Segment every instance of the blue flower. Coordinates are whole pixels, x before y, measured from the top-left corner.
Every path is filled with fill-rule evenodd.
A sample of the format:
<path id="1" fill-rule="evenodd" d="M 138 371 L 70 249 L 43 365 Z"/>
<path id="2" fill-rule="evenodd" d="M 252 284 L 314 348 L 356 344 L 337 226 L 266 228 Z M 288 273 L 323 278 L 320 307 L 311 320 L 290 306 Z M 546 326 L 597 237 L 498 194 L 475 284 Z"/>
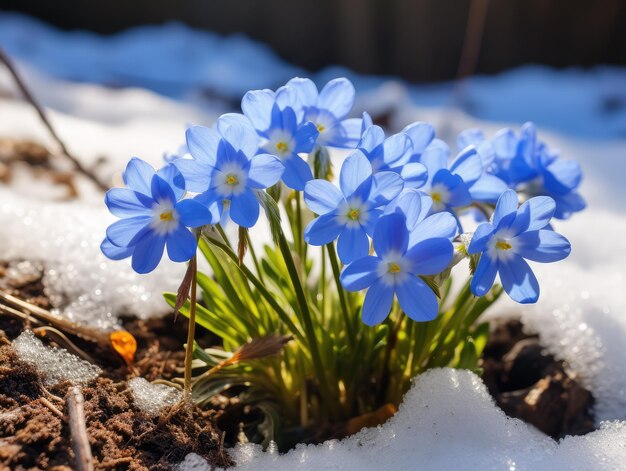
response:
<path id="1" fill-rule="evenodd" d="M 279 181 L 285 169 L 284 165 L 276 156 L 262 153 L 257 155 L 258 138 L 251 126 L 243 124 L 236 119 L 228 116 L 218 121 L 217 129 L 211 129 L 199 126 L 189 128 L 186 134 L 188 147 L 193 159 L 179 159 L 174 162 L 187 181 L 190 190 L 199 193 L 196 200 L 211 208 L 215 208 L 220 215 L 227 211 L 234 222 L 244 227 L 252 227 L 258 220 L 260 210 L 258 199 L 254 192 L 270 187 Z"/>
<path id="2" fill-rule="evenodd" d="M 469 254 L 481 254 L 478 264 L 470 285 L 472 292 L 478 296 L 485 295 L 491 288 L 498 272 L 504 289 L 514 301 L 524 304 L 536 302 L 539 296 L 539 286 L 537 280 L 525 259 L 543 263 L 559 261 L 567 257 L 571 251 L 570 244 L 566 238 L 550 229 L 546 229 L 555 210 L 555 204 L 552 198 L 544 196 L 535 197 L 528 200 L 518 208 L 518 196 L 514 190 L 507 190 L 498 200 L 491 223 L 484 223 L 479 226 L 474 234 L 467 250 Z"/>
<path id="3" fill-rule="evenodd" d="M 242 109 L 245 115 L 262 139 L 261 148 L 266 153 L 278 156 L 286 168 L 282 178 L 286 186 L 299 191 L 303 190 L 305 183 L 313 178 L 310 166 L 297 154 L 311 152 L 315 145 L 319 133 L 315 125 L 310 122 L 300 122 L 294 110 L 289 104 L 295 104 L 295 91 L 288 86 L 284 86 L 274 92 L 270 90 L 257 90 L 247 92 L 242 101 Z"/>
<path id="4" fill-rule="evenodd" d="M 310 79 L 300 78 L 294 78 L 288 82 L 287 86 L 294 90 L 296 103 L 292 106 L 298 115 L 301 110 L 302 116 L 302 122 L 312 122 L 320 132 L 316 143 L 320 146 L 328 146 L 342 148 L 354 148 L 360 139 L 362 119 L 358 118 L 346 119 L 354 104 L 355 90 L 351 82 L 345 78 L 339 78 L 329 81 L 320 92 Z"/>
<path id="5" fill-rule="evenodd" d="M 111 213 L 122 218 L 108 227 L 101 249 L 107 257 L 116 260 L 132 256 L 132 268 L 139 273 L 147 273 L 155 269 L 161 259 L 166 245 L 169 258 L 176 262 L 188 261 L 194 256 L 197 246 L 197 240 L 188 228 L 213 223 L 218 216 L 196 201 L 182 198 L 185 193 L 185 180 L 176 167 L 170 164 L 156 172 L 148 163 L 134 157 L 128 164 L 123 177 L 128 188 L 114 188 L 109 190 L 105 197 L 105 202 Z"/>
<path id="6" fill-rule="evenodd" d="M 373 243 L 376 255 L 359 258 L 343 269 L 340 282 L 347 291 L 358 291 L 369 287 L 362 308 L 362 321 L 368 325 L 375 325 L 380 323 L 389 315 L 395 294 L 401 309 L 412 319 L 419 322 L 434 320 L 438 313 L 438 304 L 436 295 L 432 290 L 419 276 L 440 274 L 450 264 L 453 254 L 453 246 L 449 239 L 441 234 L 447 232 L 448 228 L 443 228 L 430 218 L 442 217 L 438 215 L 431 216 L 418 223 L 410 233 L 404 216 L 399 212 L 383 215 L 379 220 L 374 232 Z"/>
<path id="7" fill-rule="evenodd" d="M 400 193 L 404 185 L 402 178 L 395 173 L 381 171 L 372 176 L 372 167 L 366 156 L 361 151 L 357 151 L 344 161 L 340 174 L 340 188 L 325 180 L 319 179 L 308 182 L 305 187 L 304 198 L 309 208 L 320 216 L 312 221 L 305 230 L 304 237 L 306 242 L 312 245 L 319 246 L 327 244 L 338 238 L 338 254 L 343 263 L 348 263 L 357 258 L 366 255 L 370 249 L 368 235 L 372 235 L 375 224 L 383 211 L 381 207 L 387 204 Z"/>
<path id="8" fill-rule="evenodd" d="M 483 150 L 481 156 L 491 154 L 492 158 L 488 171 L 505 181 L 509 186 L 529 196 L 543 195 L 552 197 L 556 204 L 554 218 L 567 219 L 572 213 L 583 210 L 587 205 L 577 190 L 582 180 L 582 171 L 578 162 L 560 159 L 557 153 L 551 151 L 545 143 L 538 140 L 536 129 L 533 123 L 524 123 L 518 137 L 512 129 L 501 129 L 490 142 L 485 139 L 483 134 L 476 130 L 465 130 L 459 137 L 460 146 L 472 142 Z"/>
<path id="9" fill-rule="evenodd" d="M 412 141 L 407 134 L 402 132 L 385 139 L 385 134 L 382 128 L 376 125 L 370 125 L 363 133 L 357 147 L 360 151 L 364 153 L 370 162 L 374 173 L 381 171 L 392 171 L 402 176 L 406 187 L 419 188 L 427 182 L 427 171 L 425 166 L 415 160 Z"/>
<path id="10" fill-rule="evenodd" d="M 475 146 L 471 145 L 462 150 L 455 159 L 448 166 L 448 159 L 450 151 L 447 145 L 438 139 L 434 139 L 424 150 L 420 157 L 420 162 L 425 165 L 428 170 L 428 181 L 422 189 L 431 196 L 433 203 L 433 212 L 448 211 L 454 214 L 455 210 L 468 206 L 473 202 L 495 202 L 498 198 L 507 188 L 506 183 L 494 176 L 486 173 L 482 159 Z"/>

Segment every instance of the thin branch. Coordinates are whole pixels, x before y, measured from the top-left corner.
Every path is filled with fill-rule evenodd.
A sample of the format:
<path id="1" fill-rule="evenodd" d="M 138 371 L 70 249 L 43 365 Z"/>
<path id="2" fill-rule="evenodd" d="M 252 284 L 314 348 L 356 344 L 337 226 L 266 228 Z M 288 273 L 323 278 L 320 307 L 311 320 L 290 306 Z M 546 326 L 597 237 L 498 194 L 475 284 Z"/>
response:
<path id="1" fill-rule="evenodd" d="M 73 164 L 76 170 L 92 181 L 99 188 L 104 191 L 108 191 L 108 186 L 100 181 L 95 174 L 82 165 L 80 161 L 72 154 L 68 150 L 64 143 L 54 129 L 47 117 L 44 110 L 38 103 L 24 81 L 21 77 L 4 50 L 0 47 L 0 60 L 7 68 L 24 97 L 31 105 L 35 109 L 41 120 L 51 135 L 57 143 L 61 151 Z"/>
<path id="2" fill-rule="evenodd" d="M 66 398 L 70 430 L 73 448 L 76 460 L 76 467 L 78 471 L 94 471 L 93 459 L 87 433 L 85 420 L 84 403 L 84 398 L 80 387 L 75 386 L 70 389 Z"/>

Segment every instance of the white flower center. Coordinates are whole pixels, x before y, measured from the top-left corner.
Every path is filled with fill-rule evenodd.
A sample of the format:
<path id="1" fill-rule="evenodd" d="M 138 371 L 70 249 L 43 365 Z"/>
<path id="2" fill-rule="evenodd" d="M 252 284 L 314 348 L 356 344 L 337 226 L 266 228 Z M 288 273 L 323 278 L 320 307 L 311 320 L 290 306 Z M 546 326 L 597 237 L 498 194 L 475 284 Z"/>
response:
<path id="1" fill-rule="evenodd" d="M 411 276 L 410 269 L 411 268 L 409 260 L 405 259 L 399 252 L 391 251 L 381 258 L 381 262 L 378 267 L 378 274 L 387 285 L 392 285 L 403 282 L 409 276 Z"/>
<path id="2" fill-rule="evenodd" d="M 491 259 L 505 261 L 510 259 L 515 252 L 516 244 L 515 238 L 513 238 L 509 230 L 500 230 L 492 237 L 487 246 L 487 253 Z"/>
<path id="3" fill-rule="evenodd" d="M 268 141 L 262 146 L 265 151 L 280 158 L 283 158 L 292 154 L 295 149 L 295 142 L 292 135 L 288 132 L 284 130 L 276 130 L 271 132 Z"/>
<path id="4" fill-rule="evenodd" d="M 152 209 L 152 219 L 150 226 L 158 235 L 166 235 L 174 231 L 179 226 L 179 216 L 172 203 L 168 200 L 162 200 L 155 204 Z"/>
<path id="5" fill-rule="evenodd" d="M 433 185 L 430 191 L 430 195 L 432 199 L 433 203 L 433 211 L 438 212 L 444 210 L 446 206 L 450 199 L 450 192 L 447 186 L 446 186 L 441 183 Z"/>
<path id="6" fill-rule="evenodd" d="M 230 163 L 223 165 L 220 169 L 215 171 L 214 182 L 215 190 L 219 195 L 227 198 L 241 193 L 246 189 L 247 176 L 240 165 L 236 163 Z"/>
<path id="7" fill-rule="evenodd" d="M 338 214 L 338 221 L 350 228 L 355 228 L 366 223 L 370 219 L 369 205 L 361 200 L 360 198 L 353 198 L 348 202 L 343 202 L 339 208 Z"/>

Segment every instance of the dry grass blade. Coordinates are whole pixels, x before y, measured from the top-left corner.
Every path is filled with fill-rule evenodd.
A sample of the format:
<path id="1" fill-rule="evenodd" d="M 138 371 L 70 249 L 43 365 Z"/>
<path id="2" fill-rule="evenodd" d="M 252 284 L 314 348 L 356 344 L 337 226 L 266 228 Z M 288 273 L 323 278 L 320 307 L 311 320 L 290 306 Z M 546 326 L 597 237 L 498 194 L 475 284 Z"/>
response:
<path id="1" fill-rule="evenodd" d="M 196 381 L 203 379 L 211 375 L 216 373 L 225 367 L 234 365 L 241 362 L 250 360 L 263 358 L 275 355 L 279 353 L 289 341 L 293 339 L 293 335 L 286 335 L 272 334 L 267 336 L 254 338 L 249 342 L 240 347 L 231 357 L 222 361 L 215 366 L 198 377 Z"/>
<path id="2" fill-rule="evenodd" d="M 195 260 L 189 262 L 185 275 L 179 287 L 177 292 L 176 303 L 174 309 L 174 322 L 176 322 L 178 314 L 180 310 L 188 300 L 193 276 L 193 273 L 196 269 L 196 265 Z"/>
<path id="3" fill-rule="evenodd" d="M 237 253 L 238 255 L 239 265 L 242 265 L 244 258 L 248 248 L 248 239 L 247 235 L 248 229 L 239 225 L 238 236 L 238 248 Z"/>

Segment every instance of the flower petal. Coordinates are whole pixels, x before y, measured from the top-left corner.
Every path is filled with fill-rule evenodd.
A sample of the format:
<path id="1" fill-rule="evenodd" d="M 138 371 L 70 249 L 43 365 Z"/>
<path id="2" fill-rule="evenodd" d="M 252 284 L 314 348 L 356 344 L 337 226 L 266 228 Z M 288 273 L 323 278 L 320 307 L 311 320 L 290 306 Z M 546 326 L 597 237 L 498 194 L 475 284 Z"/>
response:
<path id="1" fill-rule="evenodd" d="M 405 217 L 400 213 L 392 213 L 382 216 L 379 220 L 374 231 L 373 242 L 374 248 L 378 256 L 382 257 L 393 251 L 403 255 L 407 249 L 409 238 Z"/>
<path id="2" fill-rule="evenodd" d="M 498 200 L 492 218 L 492 223 L 495 228 L 498 229 L 502 227 L 509 227 L 515 219 L 518 207 L 518 194 L 513 190 L 509 189 L 502 194 Z"/>
<path id="3" fill-rule="evenodd" d="M 237 151 L 241 151 L 245 156 L 249 158 L 255 154 L 259 145 L 259 139 L 251 124 L 246 125 L 242 120 L 238 120 L 232 119 L 227 116 L 224 116 L 217 120 L 217 129 L 224 139 Z"/>
<path id="4" fill-rule="evenodd" d="M 131 265 L 134 271 L 141 274 L 149 273 L 155 269 L 159 263 L 162 257 L 166 239 L 165 236 L 159 235 L 156 232 L 152 231 L 145 234 L 138 242 L 133 252 Z"/>
<path id="5" fill-rule="evenodd" d="M 493 260 L 485 253 L 483 253 L 480 258 L 470 284 L 470 288 L 473 294 L 477 296 L 484 296 L 490 290 L 494 283 L 498 267 L 498 263 L 497 260 Z"/>
<path id="6" fill-rule="evenodd" d="M 539 285 L 535 276 L 531 269 L 524 259 L 513 253 L 507 261 L 499 260 L 498 267 L 501 281 L 504 289 L 511 298 L 515 301 L 522 304 L 535 303 L 539 296 L 540 290 Z"/>
<path id="7" fill-rule="evenodd" d="M 266 89 L 258 90 L 248 91 L 244 96 L 241 103 L 241 107 L 244 114 L 250 121 L 255 129 L 259 132 L 266 132 L 270 127 L 271 112 L 275 101 L 275 94 L 272 90 Z"/>
<path id="8" fill-rule="evenodd" d="M 170 187 L 174 193 L 175 197 L 174 201 L 177 201 L 182 198 L 185 193 L 186 188 L 185 184 L 185 180 L 182 174 L 176 166 L 172 164 L 168 164 L 157 171 L 157 175 L 163 179 Z"/>
<path id="9" fill-rule="evenodd" d="M 379 279 L 378 268 L 381 262 L 381 260 L 377 257 L 371 256 L 367 256 L 355 260 L 344 268 L 340 276 L 341 283 L 344 289 L 353 292 L 362 290 L 370 286 Z"/>
<path id="10" fill-rule="evenodd" d="M 436 295 L 430 287 L 419 278 L 414 276 L 409 276 L 401 283 L 395 285 L 396 293 L 400 307 L 406 313 L 408 317 L 415 321 L 420 322 L 430 321 L 436 318 L 438 314 L 438 304 Z"/>
<path id="11" fill-rule="evenodd" d="M 368 255 L 370 243 L 369 244 L 369 239 L 364 229 L 360 226 L 354 227 L 350 227 L 346 225 L 339 236 L 337 247 L 337 251 L 340 259 L 344 264 L 348 264 L 357 259 Z"/>
<path id="12" fill-rule="evenodd" d="M 296 92 L 300 105 L 306 107 L 316 106 L 318 99 L 318 90 L 314 83 L 310 79 L 297 77 L 287 81 L 287 86 L 292 87 Z"/>
<path id="13" fill-rule="evenodd" d="M 127 258 L 131 256 L 134 250 L 134 246 L 130 247 L 120 247 L 116 246 L 110 242 L 108 238 L 105 237 L 101 244 L 100 248 L 103 254 L 108 258 L 112 260 L 121 260 Z"/>
<path id="14" fill-rule="evenodd" d="M 149 216 L 151 212 L 151 208 L 154 203 L 152 198 L 127 188 L 113 188 L 108 190 L 105 196 L 105 203 L 112 214 L 122 218 L 140 216 L 144 215 Z"/>
<path id="15" fill-rule="evenodd" d="M 579 163 L 575 161 L 559 159 L 550 164 L 545 170 L 543 174 L 544 180 L 544 185 L 549 192 L 560 194 L 566 194 L 579 186 L 582 179 L 582 171 Z"/>
<path id="16" fill-rule="evenodd" d="M 372 167 L 366 156 L 361 151 L 357 151 L 344 160 L 340 173 L 340 186 L 341 190 L 347 199 L 357 193 L 361 196 L 369 194 L 371 186 Z"/>
<path id="17" fill-rule="evenodd" d="M 401 172 L 400 174 L 405 182 L 405 187 L 410 188 L 420 188 L 425 185 L 428 179 L 428 175 L 427 168 L 423 164 L 416 162 L 412 162 L 402 166 Z"/>
<path id="18" fill-rule="evenodd" d="M 151 188 L 152 192 L 152 197 L 155 201 L 159 202 L 164 201 L 169 201 L 173 203 L 177 201 L 175 193 L 171 186 L 162 178 L 157 174 L 153 176 Z"/>
<path id="19" fill-rule="evenodd" d="M 288 187 L 298 191 L 304 190 L 306 183 L 313 179 L 313 175 L 310 166 L 303 159 L 296 155 L 283 159 L 284 168 L 284 172 L 282 176 L 282 180 Z"/>
<path id="20" fill-rule="evenodd" d="M 404 181 L 401 176 L 394 172 L 387 171 L 383 171 L 375 174 L 372 178 L 372 186 L 368 200 L 372 202 L 375 207 L 385 205 L 398 196 L 404 187 Z"/>
<path id="21" fill-rule="evenodd" d="M 219 134 L 216 130 L 201 126 L 194 126 L 187 129 L 186 134 L 186 140 L 188 149 L 193 158 L 210 166 L 215 166 L 217 155 L 218 144 L 221 138 Z"/>
<path id="22" fill-rule="evenodd" d="M 419 242 L 407 251 L 406 256 L 411 262 L 411 272 L 420 275 L 435 275 L 440 273 L 447 268 L 452 260 L 454 250 L 452 244 L 448 238 L 431 238 Z"/>
<path id="23" fill-rule="evenodd" d="M 385 207 L 384 214 L 399 213 L 405 216 L 407 229 L 411 229 L 419 220 L 421 212 L 423 198 L 428 197 L 423 193 L 411 188 L 405 188 L 398 196 Z"/>
<path id="24" fill-rule="evenodd" d="M 119 247 L 127 247 L 135 244 L 145 233 L 149 231 L 149 227 L 151 220 L 151 216 L 140 216 L 138 217 L 126 218 L 115 222 L 108 227 L 106 231 L 106 235 L 110 242 Z"/>
<path id="25" fill-rule="evenodd" d="M 486 140 L 484 134 L 481 130 L 474 128 L 463 130 L 458 136 L 457 139 L 457 149 L 460 151 L 471 145 L 477 146 Z"/>
<path id="26" fill-rule="evenodd" d="M 372 326 L 381 323 L 388 315 L 392 306 L 394 294 L 394 286 L 386 283 L 383 279 L 379 279 L 368 290 L 363 303 L 362 310 L 362 321 L 367 325 Z"/>
<path id="27" fill-rule="evenodd" d="M 319 246 L 327 244 L 335 240 L 341 233 L 345 225 L 339 223 L 337 217 L 336 213 L 332 212 L 320 216 L 309 223 L 304 232 L 304 239 L 309 245 Z"/>
<path id="28" fill-rule="evenodd" d="M 155 174 L 154 168 L 144 161 L 134 156 L 128 163 L 123 175 L 124 183 L 132 190 L 151 196 L 151 186 L 152 178 Z"/>
<path id="29" fill-rule="evenodd" d="M 183 225 L 179 225 L 175 230 L 167 235 L 166 241 L 168 256 L 173 262 L 184 262 L 190 260 L 196 252 L 197 246 L 197 241 L 193 234 L 185 227 Z"/>
<path id="30" fill-rule="evenodd" d="M 258 219 L 260 211 L 259 203 L 251 188 L 247 188 L 241 193 L 232 197 L 230 208 L 230 217 L 234 222 L 243 227 L 249 228 L 255 225 Z"/>
<path id="31" fill-rule="evenodd" d="M 468 187 L 471 186 L 479 179 L 483 172 L 483 168 L 482 161 L 475 147 L 473 146 L 469 146 L 459 153 L 457 157 L 450 166 L 450 170 L 452 173 L 460 176 Z"/>
<path id="32" fill-rule="evenodd" d="M 179 170 L 184 177 L 187 190 L 195 193 L 199 193 L 207 190 L 210 186 L 211 178 L 214 167 L 210 166 L 202 161 L 193 159 L 186 159 L 182 158 L 174 161 L 173 163 Z"/>
<path id="33" fill-rule="evenodd" d="M 257 154 L 251 158 L 248 164 L 248 185 L 253 188 L 260 189 L 268 188 L 278 182 L 283 174 L 285 169 L 284 165 L 276 156 L 268 154 Z"/>
<path id="34" fill-rule="evenodd" d="M 208 207 L 195 200 L 190 199 L 186 199 L 179 202 L 175 207 L 175 208 L 179 215 L 182 225 L 193 228 L 209 224 L 216 224 L 219 220 L 219 215 L 216 210 L 215 213 L 211 213 Z"/>
<path id="35" fill-rule="evenodd" d="M 552 198 L 545 196 L 538 196 L 529 199 L 520 206 L 516 214 L 515 219 L 511 225 L 511 232 L 515 235 L 528 231 L 535 231 L 543 228 L 549 224 L 550 220 L 554 214 L 556 207 L 556 203 Z"/>
<path id="36" fill-rule="evenodd" d="M 365 130 L 362 134 L 361 138 L 357 146 L 361 150 L 368 154 L 372 152 L 376 148 L 384 142 L 385 137 L 385 133 L 381 127 L 376 125 L 372 125 Z"/>
<path id="37" fill-rule="evenodd" d="M 526 259 L 538 262 L 545 263 L 555 262 L 565 258 L 571 253 L 571 246 L 568 240 L 563 236 L 551 230 L 538 230 L 523 233 L 513 239 L 515 249 L 515 253 Z"/>
<path id="38" fill-rule="evenodd" d="M 429 216 L 415 225 L 409 234 L 409 247 L 410 247 L 424 240 L 432 238 L 443 238 L 451 240 L 456 236 L 458 226 L 456 219 L 449 212 L 441 212 Z"/>
<path id="39" fill-rule="evenodd" d="M 315 214 L 326 214 L 336 210 L 340 203 L 344 201 L 344 197 L 340 190 L 334 185 L 326 180 L 316 179 L 306 183 L 304 191 L 304 198 L 307 205 Z"/>
<path id="40" fill-rule="evenodd" d="M 310 153 L 313 149 L 315 145 L 319 132 L 314 124 L 310 122 L 307 122 L 300 126 L 294 136 L 295 142 L 295 146 L 294 153 Z"/>
<path id="41" fill-rule="evenodd" d="M 487 174 L 483 174 L 469 189 L 471 197 L 476 201 L 495 203 L 498 199 L 508 188 L 507 184 L 499 178 L 493 175 Z"/>
<path id="42" fill-rule="evenodd" d="M 483 252 L 487 249 L 487 244 L 491 238 L 494 232 L 494 226 L 489 223 L 481 223 L 477 228 L 473 235 L 470 243 L 466 251 L 470 254 L 474 254 Z"/>
<path id="43" fill-rule="evenodd" d="M 405 127 L 402 132 L 408 135 L 412 142 L 413 150 L 413 154 L 422 154 L 427 147 L 433 140 L 435 136 L 435 130 L 431 124 L 423 122 L 416 122 Z"/>
<path id="44" fill-rule="evenodd" d="M 354 104 L 355 92 L 353 84 L 347 78 L 338 78 L 329 81 L 319 93 L 318 104 L 319 108 L 328 110 L 336 116 L 340 120 L 346 117 L 350 112 Z"/>

